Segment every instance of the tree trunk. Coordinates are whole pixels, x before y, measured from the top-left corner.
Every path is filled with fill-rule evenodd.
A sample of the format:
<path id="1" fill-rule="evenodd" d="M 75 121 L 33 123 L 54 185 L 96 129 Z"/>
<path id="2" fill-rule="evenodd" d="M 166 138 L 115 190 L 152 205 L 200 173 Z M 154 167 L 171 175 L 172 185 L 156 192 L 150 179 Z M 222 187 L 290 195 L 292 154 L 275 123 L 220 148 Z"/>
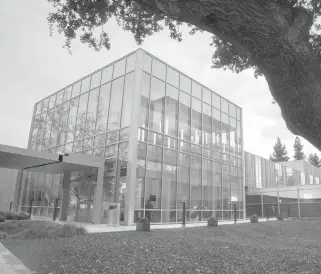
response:
<path id="1" fill-rule="evenodd" d="M 269 0 L 160 0 L 134 0 L 144 8 L 150 8 L 177 20 L 195 25 L 201 29 L 209 32 L 245 51 L 249 54 L 251 62 L 259 67 L 267 81 L 272 95 L 280 107 L 288 128 L 293 134 L 302 136 L 309 141 L 320 150 L 321 146 L 321 72 L 320 65 L 309 41 L 309 30 L 313 23 L 312 14 L 306 9 L 273 3 Z"/>

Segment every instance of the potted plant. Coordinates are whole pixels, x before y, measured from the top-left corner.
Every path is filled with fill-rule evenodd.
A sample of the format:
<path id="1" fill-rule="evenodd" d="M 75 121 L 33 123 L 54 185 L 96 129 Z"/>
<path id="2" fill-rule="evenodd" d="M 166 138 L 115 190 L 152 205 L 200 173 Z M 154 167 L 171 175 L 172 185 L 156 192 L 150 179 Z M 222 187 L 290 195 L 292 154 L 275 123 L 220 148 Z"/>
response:
<path id="1" fill-rule="evenodd" d="M 277 215 L 277 220 L 281 220 L 280 221 L 284 220 L 284 218 L 282 214 L 281 213 Z"/>
<path id="2" fill-rule="evenodd" d="M 136 223 L 136 231 L 150 231 L 150 222 L 148 218 L 141 217 L 140 219 L 139 217 Z"/>
<path id="3" fill-rule="evenodd" d="M 208 227 L 217 227 L 218 226 L 218 222 L 217 219 L 216 219 L 212 217 L 208 219 L 207 224 L 208 222 Z"/>
<path id="4" fill-rule="evenodd" d="M 253 215 L 252 215 L 250 219 L 251 223 L 258 223 L 258 216 L 259 215 L 255 214 Z"/>

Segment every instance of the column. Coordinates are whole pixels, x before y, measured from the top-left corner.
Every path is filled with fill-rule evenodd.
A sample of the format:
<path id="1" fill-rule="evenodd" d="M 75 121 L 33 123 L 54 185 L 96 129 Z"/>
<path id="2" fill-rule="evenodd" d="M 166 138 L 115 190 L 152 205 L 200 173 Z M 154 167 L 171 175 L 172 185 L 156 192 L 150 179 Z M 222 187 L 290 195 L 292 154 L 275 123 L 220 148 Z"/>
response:
<path id="1" fill-rule="evenodd" d="M 98 167 L 97 178 L 97 182 L 95 188 L 94 198 L 93 205 L 93 211 L 92 222 L 95 224 L 99 224 L 101 223 L 102 215 L 102 209 L 103 193 L 104 173 L 104 168 L 105 162 L 103 159 L 103 162 L 99 168 Z"/>
<path id="2" fill-rule="evenodd" d="M 127 167 L 126 190 L 125 198 L 124 221 L 125 225 L 133 225 L 134 223 L 135 195 L 136 197 L 136 172 L 137 162 L 138 126 L 141 95 L 142 68 L 143 56 L 143 50 L 139 49 L 136 52 L 136 60 L 135 81 L 134 86 L 133 103 L 131 117 L 131 121 L 129 137 L 128 158 Z"/>
<path id="3" fill-rule="evenodd" d="M 12 210 L 13 212 L 15 208 L 16 213 L 17 212 L 21 211 L 21 202 L 22 198 L 23 184 L 23 173 L 24 175 L 23 169 L 20 170 L 18 170 L 14 195 L 13 206 L 12 205 Z"/>
<path id="4" fill-rule="evenodd" d="M 64 172 L 63 179 L 63 187 L 62 196 L 61 211 L 61 215 L 60 220 L 62 221 L 66 221 L 67 219 L 68 208 L 69 204 L 70 194 L 70 176 L 71 176 L 70 172 Z"/>

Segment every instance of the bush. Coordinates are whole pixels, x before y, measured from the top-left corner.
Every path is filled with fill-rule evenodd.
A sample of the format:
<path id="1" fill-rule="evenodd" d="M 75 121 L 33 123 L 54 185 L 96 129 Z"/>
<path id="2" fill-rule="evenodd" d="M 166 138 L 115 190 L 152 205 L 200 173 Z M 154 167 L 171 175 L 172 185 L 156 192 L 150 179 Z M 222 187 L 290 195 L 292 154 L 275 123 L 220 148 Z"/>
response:
<path id="1" fill-rule="evenodd" d="M 140 223 L 149 223 L 150 222 L 148 218 L 142 217 L 141 217 L 137 219 L 137 222 Z"/>
<path id="2" fill-rule="evenodd" d="M 82 227 L 75 226 L 70 224 L 64 224 L 56 223 L 51 221 L 37 220 L 31 220 L 27 222 L 21 221 L 16 221 L 8 222 L 0 224 L 0 230 L 7 234 L 10 238 L 21 239 L 41 239 L 46 238 L 69 237 L 73 237 L 79 235 L 83 235 L 87 233 L 86 229 Z"/>
<path id="3" fill-rule="evenodd" d="M 19 212 L 21 213 L 18 213 L 17 219 L 20 220 L 28 220 L 29 218 L 29 214 L 28 214 L 24 212 Z"/>
<path id="4" fill-rule="evenodd" d="M 5 222 L 5 220 L 4 216 L 0 216 L 0 222 Z"/>
<path id="5" fill-rule="evenodd" d="M 253 215 L 252 215 L 250 219 L 251 223 L 258 223 L 258 216 L 259 215 L 255 214 Z"/>
<path id="6" fill-rule="evenodd" d="M 8 220 L 17 220 L 18 218 L 18 214 L 14 212 L 6 211 L 8 212 L 4 212 L 5 216 L 5 219 Z"/>
<path id="7" fill-rule="evenodd" d="M 278 220 L 284 220 L 284 218 L 282 214 L 278 214 L 277 219 Z"/>

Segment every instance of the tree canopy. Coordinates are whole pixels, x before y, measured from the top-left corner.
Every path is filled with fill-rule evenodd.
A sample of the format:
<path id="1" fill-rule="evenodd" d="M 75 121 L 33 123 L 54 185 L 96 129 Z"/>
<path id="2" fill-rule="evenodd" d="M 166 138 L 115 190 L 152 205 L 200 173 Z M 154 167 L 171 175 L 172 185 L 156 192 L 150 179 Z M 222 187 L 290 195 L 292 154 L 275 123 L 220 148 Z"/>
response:
<path id="1" fill-rule="evenodd" d="M 305 155 L 303 151 L 303 145 L 302 145 L 299 137 L 296 137 L 294 145 L 293 145 L 295 153 L 293 157 L 296 160 L 304 160 L 306 156 Z"/>
<path id="2" fill-rule="evenodd" d="M 254 68 L 256 76 L 264 75 L 268 83 L 271 94 L 280 107 L 282 115 L 288 128 L 293 134 L 302 136 L 319 149 L 321 149 L 321 48 L 320 24 L 321 0 L 180 0 L 48 0 L 55 8 L 55 12 L 49 14 L 48 21 L 52 33 L 54 27 L 67 38 L 65 45 L 70 50 L 72 40 L 79 36 L 80 40 L 96 50 L 104 48 L 110 49 L 110 41 L 107 31 L 103 28 L 110 18 L 114 17 L 122 28 L 132 32 L 138 44 L 142 43 L 146 37 L 160 31 L 164 28 L 168 28 L 173 39 L 182 40 L 182 33 L 179 27 L 184 23 L 190 27 L 190 34 L 200 31 L 206 31 L 212 34 L 213 56 L 213 68 L 229 69 L 237 73 L 249 68 Z"/>
<path id="3" fill-rule="evenodd" d="M 320 167 L 321 163 L 320 159 L 316 153 L 312 154 L 312 152 L 309 156 L 308 161 L 313 165 L 317 167 Z"/>
<path id="4" fill-rule="evenodd" d="M 287 151 L 285 145 L 283 145 L 279 137 L 278 137 L 276 142 L 273 148 L 273 153 L 274 154 L 270 155 L 270 160 L 276 162 L 282 162 L 287 161 L 290 159 L 287 155 Z"/>

